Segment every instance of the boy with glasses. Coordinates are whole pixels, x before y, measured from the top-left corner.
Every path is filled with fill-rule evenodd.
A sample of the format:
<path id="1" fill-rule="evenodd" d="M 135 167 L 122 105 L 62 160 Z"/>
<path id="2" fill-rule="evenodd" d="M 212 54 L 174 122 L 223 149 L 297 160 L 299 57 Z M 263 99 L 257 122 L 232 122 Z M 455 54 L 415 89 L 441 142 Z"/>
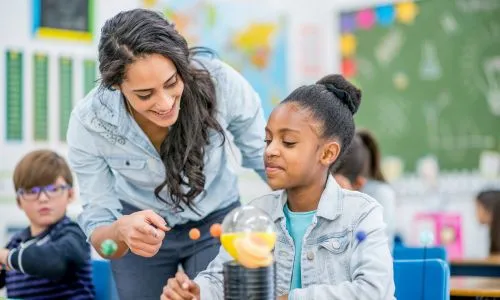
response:
<path id="1" fill-rule="evenodd" d="M 94 290 L 92 278 L 90 246 L 86 241 L 86 237 L 77 224 L 65 216 L 67 207 L 73 198 L 73 180 L 71 172 L 65 160 L 55 152 L 47 150 L 38 150 L 28 154 L 19 162 L 15 169 L 13 178 L 16 195 L 17 204 L 25 213 L 30 223 L 28 227 L 14 236 L 7 245 L 5 249 L 0 248 L 0 263 L 3 269 L 0 278 L 0 288 L 6 287 L 8 298 L 27 299 L 94 299 Z"/>

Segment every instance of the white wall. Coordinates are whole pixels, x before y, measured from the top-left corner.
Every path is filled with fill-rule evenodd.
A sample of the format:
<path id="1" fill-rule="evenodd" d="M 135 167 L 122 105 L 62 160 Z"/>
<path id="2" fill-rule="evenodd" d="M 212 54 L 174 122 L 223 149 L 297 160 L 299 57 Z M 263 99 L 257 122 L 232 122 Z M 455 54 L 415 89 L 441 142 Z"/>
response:
<path id="1" fill-rule="evenodd" d="M 33 39 L 31 31 L 32 25 L 31 8 L 32 0 L 19 0 L 17 1 L 0 1 L 0 52 L 2 56 L 0 60 L 0 71 L 4 74 L 5 61 L 4 54 L 7 49 L 16 49 L 23 50 L 24 99 L 30 102 L 32 98 L 32 57 L 35 52 L 42 52 L 49 55 L 49 141 L 44 143 L 36 143 L 27 138 L 21 143 L 4 143 L 5 137 L 5 102 L 4 98 L 5 84 L 4 75 L 1 76 L 0 85 L 1 96 L 0 107 L 0 147 L 0 191 L 13 190 L 11 178 L 2 176 L 2 170 L 12 170 L 17 162 L 27 151 L 37 148 L 48 147 L 59 150 L 63 155 L 67 151 L 62 143 L 58 142 L 58 113 L 57 108 L 58 90 L 58 56 L 67 55 L 74 58 L 73 67 L 73 91 L 74 99 L 82 99 L 83 90 L 82 59 L 96 59 L 97 37 L 93 43 L 79 43 L 51 40 L 41 40 Z M 100 28 L 106 19 L 112 16 L 121 10 L 133 8 L 137 5 L 137 0 L 102 0 L 95 3 L 96 14 L 95 16 L 96 28 Z M 26 219 L 23 213 L 16 207 L 14 198 L 10 203 L 0 202 L 0 246 L 6 242 L 3 235 L 6 224 L 26 224 Z M 23 109 L 27 124 L 24 128 L 23 137 L 29 137 L 33 136 L 31 120 L 32 114 L 31 105 L 24 105 Z M 78 202 L 70 207 L 70 213 L 74 214 L 79 208 Z M 100 30 L 96 30 L 97 35 Z"/>
<path id="2" fill-rule="evenodd" d="M 3 57 L 5 50 L 12 49 L 22 49 L 24 62 L 23 66 L 24 86 L 24 99 L 31 102 L 32 96 L 32 57 L 35 52 L 47 53 L 49 57 L 49 141 L 45 143 L 34 143 L 28 138 L 20 145 L 19 143 L 2 144 L 2 155 L 15 159 L 1 159 L 0 164 L 0 169 L 11 168 L 16 164 L 16 157 L 20 157 L 19 149 L 25 149 L 29 147 L 57 147 L 61 146 L 58 140 L 58 113 L 57 108 L 58 90 L 58 57 L 63 56 L 69 56 L 73 58 L 73 91 L 74 99 L 81 99 L 83 94 L 83 79 L 82 60 L 87 59 L 97 59 L 97 36 L 93 43 L 81 43 L 52 40 L 33 39 L 31 32 L 32 28 L 31 15 L 32 4 L 30 0 L 21 0 L 19 1 L 0 1 L 0 25 L 2 29 L 0 33 L 0 51 L 2 55 L 0 62 L 0 70 L 4 70 L 5 59 Z M 96 1 L 96 28 L 100 28 L 105 20 L 120 10 L 135 7 L 137 0 L 108 0 L 104 1 Z M 24 127 L 23 137 L 33 136 L 31 120 L 32 112 L 30 105 L 24 105 L 24 113 L 27 123 Z M 4 140 L 4 113 L 0 118 L 0 140 Z M 0 80 L 0 90 L 5 91 L 5 80 Z M 5 111 L 5 101 L 1 101 L 0 111 Z M 95 31 L 98 36 L 99 31 Z"/>
<path id="3" fill-rule="evenodd" d="M 384 0 L 273 0 L 268 3 L 289 13 L 289 88 L 308 83 L 324 74 L 339 71 L 338 49 L 339 31 L 336 12 L 342 9 L 351 9 L 374 4 L 388 2 Z M 5 49 L 15 48 L 24 50 L 25 99 L 31 99 L 31 58 L 33 51 L 44 51 L 50 55 L 50 67 L 49 96 L 53 104 L 58 99 L 57 56 L 68 54 L 75 58 L 74 65 L 74 91 L 75 99 L 80 99 L 82 92 L 81 60 L 85 58 L 96 58 L 96 37 L 93 44 L 78 44 L 54 41 L 33 40 L 31 36 L 31 0 L 18 0 L 16 1 L 0 1 L 0 53 L 4 53 Z M 461 212 L 464 217 L 465 252 L 467 256 L 482 256 L 485 252 L 487 239 L 484 231 L 475 222 L 473 212 L 473 199 L 475 190 L 464 190 L 463 192 L 452 194 L 440 194 L 453 200 L 440 208 Z M 57 126 L 56 121 L 50 123 L 50 141 L 45 144 L 36 144 L 28 141 L 21 144 L 0 145 L 0 169 L 11 169 L 28 148 L 51 147 L 65 152 L 64 146 L 57 141 Z M 408 234 L 411 230 L 411 217 L 417 211 L 428 209 L 433 197 L 422 193 L 414 195 L 406 195 L 399 199 L 398 223 L 403 233 Z M 119 11 L 135 7 L 141 1 L 137 0 L 96 0 L 96 28 L 100 28 L 105 20 Z M 266 192 L 267 188 L 252 172 L 239 170 L 241 180 L 240 187 L 242 197 L 247 200 Z M 25 218 L 12 201 L 11 205 L 0 204 L 0 244 L 4 242 L 1 232 L 6 223 L 25 223 Z M 311 47 L 300 33 L 306 27 L 316 32 L 318 39 Z M 304 73 L 303 64 L 315 64 L 319 67 L 310 74 Z M 3 186 L 11 186 L 10 178 L 2 180 L 0 174 L 0 191 Z M 25 136 L 32 136 L 31 126 L 25 126 Z M 51 110 L 50 120 L 57 120 L 57 111 Z M 79 209 L 78 204 L 71 207 L 70 213 L 75 214 Z M 5 111 L 3 96 L 1 94 L 0 111 Z M 4 116 L 3 112 L 0 116 L 0 126 L 5 126 Z M 31 120 L 31 111 L 26 108 L 25 114 L 27 119 Z M 0 139 L 4 140 L 5 129 L 0 127 Z M 4 80 L 0 80 L 0 91 L 5 91 Z M 4 57 L 0 61 L 0 70 L 4 70 Z M 214 2 L 235 0 L 213 0 Z"/>

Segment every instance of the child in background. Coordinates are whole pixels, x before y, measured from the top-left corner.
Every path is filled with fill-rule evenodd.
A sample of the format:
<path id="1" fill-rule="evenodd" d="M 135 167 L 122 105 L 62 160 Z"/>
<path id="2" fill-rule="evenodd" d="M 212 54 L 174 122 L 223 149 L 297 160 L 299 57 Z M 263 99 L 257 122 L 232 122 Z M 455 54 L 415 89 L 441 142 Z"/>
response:
<path id="1" fill-rule="evenodd" d="M 0 249 L 0 263 L 4 265 L 5 269 L 0 280 L 0 288 L 6 287 L 8 297 L 18 299 L 94 299 L 94 288 L 92 283 L 90 247 L 83 232 L 78 225 L 65 216 L 67 207 L 73 197 L 73 181 L 71 172 L 65 160 L 56 153 L 48 150 L 38 150 L 28 154 L 16 166 L 13 177 L 17 203 L 20 209 L 24 211 L 30 223 L 29 227 L 15 235 L 10 241 L 5 249 Z"/>
<path id="2" fill-rule="evenodd" d="M 361 190 L 366 183 L 367 179 L 365 176 L 367 167 L 368 155 L 369 155 L 367 150 L 364 146 L 362 141 L 358 134 L 356 134 L 351 144 L 342 158 L 332 171 L 332 173 L 337 181 L 343 188 L 351 190 Z"/>
<path id="3" fill-rule="evenodd" d="M 478 194 L 476 198 L 476 215 L 479 222 L 480 223 L 489 227 L 490 239 L 490 243 L 489 252 L 490 256 L 500 257 L 500 190 L 486 190 Z"/>
<path id="4" fill-rule="evenodd" d="M 335 169 L 333 173 L 337 181 L 343 188 L 360 191 L 370 196 L 376 200 L 382 205 L 384 212 L 384 220 L 387 225 L 386 231 L 389 241 L 389 246 L 392 250 L 395 231 L 395 193 L 391 187 L 386 183 L 384 178 L 380 169 L 380 154 L 375 140 L 371 134 L 367 131 L 359 131 L 355 136 L 351 145 L 347 152 Z"/>
<path id="5" fill-rule="evenodd" d="M 250 204 L 269 213 L 276 225 L 277 241 L 274 251 L 277 268 L 277 292 L 280 299 L 313 299 L 317 300 L 352 299 L 392 299 L 394 294 L 393 265 L 385 233 L 385 225 L 382 218 L 382 208 L 375 200 L 364 194 L 342 189 L 330 174 L 330 169 L 343 154 L 350 144 L 355 132 L 353 117 L 360 103 L 361 92 L 339 75 L 328 75 L 315 84 L 298 88 L 273 110 L 266 127 L 266 147 L 264 159 L 268 183 L 276 192 L 253 200 Z M 168 281 L 161 298 L 165 300 L 176 299 L 223 299 L 223 282 L 222 273 L 223 263 L 232 259 L 222 247 L 219 254 L 209 266 L 192 281 L 183 273 L 179 273 Z M 361 242 L 355 236 L 361 231 L 367 238 Z"/>
<path id="6" fill-rule="evenodd" d="M 386 182 L 385 178 L 382 173 L 381 168 L 381 155 L 378 144 L 373 134 L 369 130 L 365 129 L 362 129 L 357 132 L 357 134 L 361 139 L 369 154 L 367 164 L 367 175 L 366 177 L 370 180 L 376 181 L 384 183 Z"/>

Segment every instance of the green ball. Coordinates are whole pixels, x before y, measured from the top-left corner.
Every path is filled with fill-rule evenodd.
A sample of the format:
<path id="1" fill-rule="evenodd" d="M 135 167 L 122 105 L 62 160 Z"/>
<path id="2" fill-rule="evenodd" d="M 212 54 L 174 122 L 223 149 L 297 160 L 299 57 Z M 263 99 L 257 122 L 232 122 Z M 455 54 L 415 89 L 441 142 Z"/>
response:
<path id="1" fill-rule="evenodd" d="M 117 251 L 118 247 L 118 246 L 115 241 L 108 239 L 104 241 L 103 241 L 101 245 L 101 253 L 105 256 L 111 256 Z"/>

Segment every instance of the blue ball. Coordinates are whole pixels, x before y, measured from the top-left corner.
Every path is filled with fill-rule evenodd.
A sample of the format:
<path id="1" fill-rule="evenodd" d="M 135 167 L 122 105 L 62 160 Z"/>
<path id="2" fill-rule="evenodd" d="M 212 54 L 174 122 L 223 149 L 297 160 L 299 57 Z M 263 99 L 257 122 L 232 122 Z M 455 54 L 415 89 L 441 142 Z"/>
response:
<path id="1" fill-rule="evenodd" d="M 356 234 L 356 239 L 360 242 L 364 241 L 365 240 L 367 236 L 365 232 L 363 231 L 358 231 Z"/>

